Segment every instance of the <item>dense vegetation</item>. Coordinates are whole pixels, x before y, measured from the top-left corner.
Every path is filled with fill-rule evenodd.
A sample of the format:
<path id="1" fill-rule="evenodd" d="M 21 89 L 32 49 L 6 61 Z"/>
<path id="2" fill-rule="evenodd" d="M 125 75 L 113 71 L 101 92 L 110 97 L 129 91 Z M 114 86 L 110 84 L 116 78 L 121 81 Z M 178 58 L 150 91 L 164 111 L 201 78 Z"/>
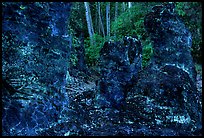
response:
<path id="1" fill-rule="evenodd" d="M 90 8 L 94 31 L 94 36 L 95 44 L 90 46 L 90 40 L 86 23 L 84 3 L 77 2 L 73 3 L 69 26 L 74 39 L 73 40 L 73 44 L 75 48 L 78 44 L 78 40 L 77 38 L 80 34 L 80 32 L 83 32 L 85 37 L 85 43 L 86 61 L 89 66 L 93 66 L 97 64 L 97 60 L 99 56 L 99 52 L 105 41 L 109 40 L 116 41 L 122 39 L 123 36 L 128 35 L 137 35 L 142 42 L 143 46 L 143 66 L 147 65 L 153 51 L 152 49 L 152 45 L 148 36 L 144 28 L 144 19 L 145 15 L 149 12 L 154 5 L 162 4 L 162 2 L 153 2 L 149 3 L 137 2 L 130 2 L 132 3 L 130 8 L 128 7 L 128 3 L 118 3 L 118 6 L 116 10 L 116 3 L 111 1 L 110 6 L 110 25 L 111 23 L 110 31 L 111 35 L 109 38 L 107 35 L 103 36 L 99 23 L 97 7 L 97 2 L 90 2 Z M 202 6 L 200 2 L 176 2 L 176 11 L 181 17 L 184 21 L 186 25 L 190 30 L 192 34 L 193 38 L 192 53 L 195 61 L 201 64 L 201 60 L 202 38 L 201 40 L 202 22 L 201 20 L 202 16 L 201 10 Z M 101 15 L 105 31 L 106 33 L 106 8 L 107 2 L 100 3 Z M 76 61 L 74 55 L 72 61 Z M 116 11 L 118 8 L 117 14 L 116 16 Z"/>

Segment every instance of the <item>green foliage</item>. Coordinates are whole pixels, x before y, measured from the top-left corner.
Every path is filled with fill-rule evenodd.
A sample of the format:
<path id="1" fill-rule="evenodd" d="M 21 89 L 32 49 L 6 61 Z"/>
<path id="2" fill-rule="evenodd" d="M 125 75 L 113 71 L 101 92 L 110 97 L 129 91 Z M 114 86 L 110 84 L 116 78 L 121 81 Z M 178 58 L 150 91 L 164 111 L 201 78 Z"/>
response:
<path id="1" fill-rule="evenodd" d="M 144 42 L 143 45 L 142 61 L 142 67 L 146 67 L 148 64 L 151 57 L 153 53 L 152 45 L 150 41 L 151 40 L 148 40 Z"/>
<path id="2" fill-rule="evenodd" d="M 79 39 L 75 36 L 73 36 L 72 41 L 72 49 L 70 57 L 70 65 L 72 66 L 76 66 L 78 61 L 76 47 L 77 47 L 81 46 L 79 44 Z"/>
<path id="3" fill-rule="evenodd" d="M 71 66 L 76 66 L 78 61 L 78 59 L 76 55 L 77 54 L 72 53 L 70 57 L 70 60 L 71 64 L 70 62 Z"/>
<path id="4" fill-rule="evenodd" d="M 111 9 L 110 13 L 111 17 L 111 38 L 103 38 L 101 31 L 98 31 L 99 29 L 98 15 L 96 7 L 96 2 L 90 2 L 90 7 L 94 29 L 95 35 L 94 34 L 95 45 L 90 45 L 89 35 L 88 33 L 84 5 L 84 3 L 74 2 L 72 7 L 72 11 L 70 17 L 69 29 L 70 33 L 74 36 L 73 39 L 73 47 L 78 46 L 78 38 L 81 32 L 85 33 L 84 34 L 85 40 L 85 51 L 86 61 L 89 66 L 97 65 L 97 61 L 99 57 L 99 52 L 103 45 L 105 41 L 109 41 L 111 39 L 115 41 L 119 41 L 126 35 L 137 35 L 142 42 L 143 48 L 143 62 L 142 64 L 144 68 L 149 62 L 149 60 L 153 52 L 152 47 L 151 41 L 149 39 L 148 35 L 145 30 L 144 25 L 144 18 L 146 14 L 150 12 L 153 6 L 162 4 L 162 2 L 132 2 L 132 8 L 126 8 L 125 12 L 123 12 L 122 7 L 122 3 L 118 3 L 118 16 L 115 21 L 115 3 L 111 3 Z M 176 12 L 180 15 L 183 20 L 185 24 L 190 30 L 192 34 L 193 40 L 192 52 L 193 56 L 196 61 L 201 61 L 202 41 L 201 36 L 202 32 L 202 15 L 201 11 L 202 7 L 200 2 L 176 2 Z M 101 1 L 101 12 L 104 28 L 106 32 L 106 9 L 105 11 L 106 3 Z M 74 63 L 77 62 L 76 56 L 72 55 L 70 60 Z"/>
<path id="5" fill-rule="evenodd" d="M 202 65 L 200 64 L 195 64 L 195 66 L 197 73 L 202 75 Z"/>
<path id="6" fill-rule="evenodd" d="M 113 23 L 112 21 L 112 33 L 116 31 L 116 35 L 117 39 L 121 38 L 125 35 L 137 35 L 142 42 L 143 48 L 143 61 L 142 63 L 143 67 L 147 66 L 149 62 L 151 56 L 153 52 L 152 47 L 152 45 L 148 37 L 144 27 L 144 18 L 147 13 L 151 10 L 152 6 L 159 4 L 161 3 L 158 3 L 154 2 L 146 4 L 147 3 L 138 3 L 136 2 L 133 7 L 129 9 L 125 12 L 120 15 Z"/>
<path id="7" fill-rule="evenodd" d="M 122 3 L 119 3 L 118 8 L 118 17 L 115 21 L 115 3 L 111 3 L 111 12 L 110 10 L 111 18 L 111 33 L 112 33 L 110 38 L 103 38 L 100 33 L 100 35 L 96 34 L 94 36 L 95 44 L 90 46 L 90 42 L 86 23 L 84 5 L 83 3 L 76 3 L 78 2 L 74 3 L 70 17 L 69 30 L 74 36 L 78 37 L 78 35 L 80 31 L 84 32 L 85 36 L 85 49 L 86 63 L 90 66 L 92 66 L 97 65 L 97 61 L 99 57 L 99 52 L 103 45 L 105 41 L 109 41 L 110 39 L 115 41 L 119 41 L 126 35 L 131 35 L 135 34 L 141 39 L 144 46 L 143 51 L 143 66 L 146 66 L 151 55 L 152 51 L 151 45 L 150 41 L 147 41 L 147 34 L 144 28 L 144 19 L 145 15 L 149 12 L 154 5 L 159 4 L 158 2 L 144 3 L 139 2 L 135 2 L 132 7 L 133 8 L 128 9 L 127 6 L 125 12 L 122 11 Z M 96 3 L 91 1 L 90 6 L 90 7 L 92 15 L 92 19 L 95 31 L 95 34 L 98 30 L 98 22 L 95 22 L 95 19 L 98 18 L 98 14 L 93 13 L 97 13 L 96 8 Z M 106 3 L 101 2 L 103 3 L 100 3 L 101 7 L 102 20 L 103 20 L 104 27 L 106 30 L 106 22 L 105 18 L 106 16 L 105 12 Z M 71 55 L 71 60 L 73 64 L 77 61 L 75 55 Z M 78 45 L 73 42 L 74 47 Z M 116 33 L 116 36 L 114 36 L 114 33 Z"/>
<path id="8" fill-rule="evenodd" d="M 98 60 L 99 56 L 99 53 L 101 49 L 102 48 L 105 41 L 105 39 L 101 36 L 97 34 L 94 34 L 95 45 L 90 45 L 90 40 L 89 38 L 85 40 L 85 51 L 86 61 L 88 65 L 89 66 L 93 66 L 97 65 Z"/>
<path id="9" fill-rule="evenodd" d="M 82 2 L 74 2 L 71 4 L 73 4 L 71 8 L 71 12 L 70 13 L 68 26 L 69 30 L 68 28 L 69 33 L 71 33 L 76 36 L 79 37 L 80 33 L 84 31 L 85 37 L 88 37 L 88 31 L 86 23 L 86 19 L 85 12 L 84 3 Z"/>
<path id="10" fill-rule="evenodd" d="M 189 29 L 192 35 L 192 53 L 193 57 L 196 62 L 202 62 L 202 27 L 202 6 L 201 2 L 177 2 L 176 5 L 176 10 L 177 12 L 180 16 L 184 22 L 184 23 Z"/>
<path id="11" fill-rule="evenodd" d="M 147 36 L 144 26 L 144 18 L 147 13 L 151 10 L 152 6 L 159 4 L 160 3 L 151 2 L 153 3 L 148 3 L 148 4 L 140 2 L 136 2 L 133 7 L 132 7 L 125 12 L 120 15 L 116 20 L 112 22 L 111 26 L 112 30 L 111 32 L 113 33 L 116 32 L 116 36 L 119 38 L 120 38 L 125 35 L 134 35 L 132 34 L 140 35 L 140 38 L 144 40 L 145 40 Z"/>
<path id="12" fill-rule="evenodd" d="M 142 9 L 134 9 L 139 7 L 134 6 L 134 8 L 131 8 L 129 12 L 125 12 L 118 17 L 112 24 L 111 29 L 112 27 L 112 33 L 115 32 L 117 37 L 121 38 L 122 36 L 126 35 L 130 35 L 142 33 L 145 31 L 143 26 L 143 18 L 145 17 L 141 15 L 142 11 L 139 10 L 143 10 Z M 139 12 L 135 12 L 138 10 L 140 11 Z"/>
<path id="13" fill-rule="evenodd" d="M 127 10 L 119 16 L 116 20 L 112 22 L 111 27 L 112 28 L 111 32 L 114 33 L 115 31 L 117 39 L 122 37 L 125 35 L 131 35 L 135 34 L 138 35 L 139 39 L 141 39 L 143 46 L 143 66 L 147 65 L 152 53 L 152 46 L 149 40 L 148 41 L 148 36 L 145 30 L 144 25 L 144 18 L 146 14 L 150 12 L 153 6 L 161 4 L 162 3 L 157 2 L 145 3 L 142 2 L 138 3 L 136 2 L 133 7 Z M 201 11 L 202 7 L 201 3 L 197 2 L 176 2 L 176 10 L 183 20 L 185 24 L 190 30 L 192 34 L 193 39 L 192 44 L 192 53 L 195 60 L 196 61 L 201 62 L 202 60 L 201 54 L 202 45 L 202 41 L 201 36 L 202 32 L 202 15 Z"/>

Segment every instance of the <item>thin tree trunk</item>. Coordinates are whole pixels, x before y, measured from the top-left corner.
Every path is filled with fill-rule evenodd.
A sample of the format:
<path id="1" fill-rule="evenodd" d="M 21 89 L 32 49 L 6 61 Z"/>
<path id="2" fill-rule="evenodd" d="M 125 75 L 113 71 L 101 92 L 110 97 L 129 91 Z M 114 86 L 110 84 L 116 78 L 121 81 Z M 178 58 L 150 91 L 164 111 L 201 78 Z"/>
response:
<path id="1" fill-rule="evenodd" d="M 128 2 L 128 10 L 130 13 L 130 8 L 132 7 L 132 3 L 130 2 Z M 130 15 L 128 18 L 129 22 L 131 22 L 130 19 Z"/>
<path id="2" fill-rule="evenodd" d="M 98 8 L 97 2 L 95 2 L 96 9 L 95 16 L 95 26 L 94 24 L 96 33 L 99 28 L 99 24 L 98 20 L 99 22 L 97 14 Z M 99 35 L 99 32 L 98 33 Z"/>
<path id="3" fill-rule="evenodd" d="M 115 21 L 117 19 L 118 13 L 118 2 L 116 2 L 115 5 Z"/>
<path id="4" fill-rule="evenodd" d="M 125 2 L 123 2 L 122 5 L 123 12 L 125 12 L 125 8 L 126 10 L 125 6 Z"/>
<path id="5" fill-rule="evenodd" d="M 132 3 L 130 2 L 128 2 L 128 8 L 131 8 L 132 7 Z"/>
<path id="6" fill-rule="evenodd" d="M 88 30 L 90 38 L 91 45 L 95 44 L 94 43 L 93 34 L 94 36 L 94 31 L 92 21 L 91 14 L 89 6 L 89 3 L 88 2 L 84 2 L 85 7 L 86 11 L 86 17 Z"/>
<path id="7" fill-rule="evenodd" d="M 90 8 L 88 8 L 88 10 L 90 14 L 89 15 L 91 27 L 92 33 L 93 31 L 93 36 L 94 34 L 93 24 L 92 20 Z M 88 2 L 87 1 L 87 3 L 88 3 Z"/>
<path id="8" fill-rule="evenodd" d="M 98 24 L 95 25 L 99 28 L 97 28 L 98 30 L 98 34 L 101 35 L 100 26 L 100 17 L 98 12 L 99 10 L 98 2 L 96 2 L 96 10 L 97 16 L 96 14 L 97 22 Z"/>
<path id="9" fill-rule="evenodd" d="M 107 36 L 110 37 L 110 2 L 108 2 L 106 6 L 106 23 L 107 25 L 106 24 L 107 28 Z"/>
<path id="10" fill-rule="evenodd" d="M 115 21 L 116 21 L 118 14 L 118 2 L 116 2 L 115 5 Z M 116 29 L 114 32 L 114 36 L 116 37 Z"/>
<path id="11" fill-rule="evenodd" d="M 103 34 L 104 38 L 105 37 L 105 33 L 103 24 L 102 19 L 101 11 L 100 6 L 100 2 L 98 2 L 98 9 L 99 21 L 99 25 Z"/>

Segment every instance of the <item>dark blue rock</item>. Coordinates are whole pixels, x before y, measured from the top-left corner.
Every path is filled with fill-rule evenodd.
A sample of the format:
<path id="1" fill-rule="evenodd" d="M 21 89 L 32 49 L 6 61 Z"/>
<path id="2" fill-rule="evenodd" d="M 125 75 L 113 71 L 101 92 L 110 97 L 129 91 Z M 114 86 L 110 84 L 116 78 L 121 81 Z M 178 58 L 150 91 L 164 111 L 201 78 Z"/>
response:
<path id="1" fill-rule="evenodd" d="M 3 38 L 2 47 L 2 59 L 3 69 L 2 76 L 4 84 L 3 87 L 3 115 L 2 117 L 3 135 L 38 135 L 35 131 L 48 128 L 53 122 L 57 122 L 61 112 L 64 111 L 69 104 L 69 98 L 65 92 L 66 76 L 69 67 L 70 45 L 70 38 L 67 26 L 71 3 L 55 2 L 46 3 L 42 2 L 35 2 L 25 3 L 21 2 L 17 3 L 10 2 L 2 3 L 2 34 Z"/>
<path id="2" fill-rule="evenodd" d="M 202 112 L 201 107 L 201 98 L 199 98 L 199 94 L 196 87 L 196 73 L 194 64 L 192 56 L 190 50 L 192 41 L 192 37 L 190 32 L 185 26 L 179 17 L 174 12 L 174 8 L 173 2 L 165 5 L 161 5 L 153 7 L 152 12 L 146 15 L 144 23 L 145 28 L 151 39 L 153 43 L 153 56 L 150 63 L 145 70 L 141 71 L 139 75 L 139 79 L 137 83 L 131 90 L 131 91 L 127 97 L 127 105 L 128 111 L 133 112 L 134 116 L 140 118 L 144 117 L 149 118 L 145 123 L 150 123 L 150 127 L 161 128 L 162 134 L 159 135 L 180 135 L 178 131 L 186 130 L 185 135 L 195 135 L 194 131 L 198 131 L 202 128 L 201 121 Z M 138 99 L 140 97 L 146 97 L 146 102 L 139 102 Z M 169 130 L 172 130 L 176 132 L 175 134 L 170 132 Z M 138 103 L 142 103 L 142 106 L 138 106 Z M 143 113 L 147 111 L 146 115 Z M 197 135 L 201 135 L 198 132 Z"/>
<path id="3" fill-rule="evenodd" d="M 137 80 L 138 74 L 138 73 L 141 69 L 142 65 L 141 66 L 142 60 L 142 47 L 141 43 L 137 38 L 133 37 L 124 37 L 123 41 L 119 42 L 106 42 L 100 52 L 100 59 L 99 63 L 101 76 L 99 83 L 99 88 L 100 94 L 104 96 L 109 104 L 106 106 L 112 106 L 118 108 L 120 108 L 124 103 L 125 98 L 127 94 L 127 88 L 133 83 Z M 103 104 L 104 102 L 100 103 Z"/>

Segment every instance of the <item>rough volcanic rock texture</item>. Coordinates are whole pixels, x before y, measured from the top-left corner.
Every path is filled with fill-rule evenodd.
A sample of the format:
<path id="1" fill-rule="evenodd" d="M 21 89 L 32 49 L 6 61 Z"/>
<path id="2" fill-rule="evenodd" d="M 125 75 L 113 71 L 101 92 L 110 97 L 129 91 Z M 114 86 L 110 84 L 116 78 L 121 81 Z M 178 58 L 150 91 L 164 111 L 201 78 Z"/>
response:
<path id="1" fill-rule="evenodd" d="M 136 86 L 132 89 L 128 96 L 127 101 L 128 102 L 127 107 L 130 112 L 133 111 L 137 112 L 139 110 L 141 111 L 147 109 L 149 112 L 149 114 L 141 114 L 141 116 L 145 116 L 144 122 L 148 122 L 154 124 L 154 119 L 156 125 L 159 129 L 164 128 L 176 129 L 180 131 L 184 130 L 177 135 L 190 135 L 199 131 L 201 131 L 202 126 L 201 121 L 202 112 L 201 109 L 201 94 L 199 94 L 196 88 L 196 80 L 195 82 L 196 74 L 195 67 L 193 61 L 190 51 L 191 45 L 191 34 L 180 19 L 174 12 L 174 4 L 167 4 L 153 7 L 152 12 L 146 15 L 144 24 L 147 31 L 150 36 L 153 43 L 153 57 L 149 66 L 144 70 L 140 73 L 138 82 Z M 138 96 L 141 100 L 141 98 L 147 97 L 149 98 L 138 110 Z M 151 106 L 146 103 L 155 103 Z M 159 111 L 154 107 L 159 107 Z"/>
<path id="2" fill-rule="evenodd" d="M 70 38 L 67 32 L 67 22 L 69 15 L 70 3 L 54 2 L 47 3 L 43 2 L 32 2 L 24 3 L 20 2 L 16 3 L 6 2 L 2 4 L 2 41 L 2 61 L 3 95 L 2 99 L 3 103 L 2 114 L 2 135 L 38 135 L 41 129 L 44 129 L 49 127 L 63 115 L 62 113 L 66 110 L 69 103 L 68 98 L 65 92 L 65 86 L 70 50 Z"/>
<path id="3" fill-rule="evenodd" d="M 128 91 L 128 87 L 132 85 L 132 83 L 136 81 L 138 73 L 141 69 L 142 65 L 142 46 L 139 40 L 135 37 L 124 37 L 123 41 L 119 42 L 106 42 L 100 52 L 100 69 L 101 77 L 99 82 L 99 86 L 100 94 L 105 97 L 105 98 L 108 102 L 107 101 L 108 106 L 112 106 L 117 108 L 124 104 L 124 100 L 126 96 L 126 91 Z"/>
<path id="4" fill-rule="evenodd" d="M 145 18 L 145 27 L 147 31 L 150 36 L 153 43 L 153 46 L 154 58 L 152 59 L 158 68 L 168 64 L 169 65 L 175 66 L 179 68 L 181 68 L 188 73 L 192 80 L 195 82 L 196 78 L 196 74 L 194 65 L 190 50 L 190 49 L 192 45 L 192 38 L 191 34 L 179 17 L 174 12 L 174 5 L 172 4 L 168 4 L 164 6 L 156 6 L 154 7 L 152 12 L 148 14 Z"/>

